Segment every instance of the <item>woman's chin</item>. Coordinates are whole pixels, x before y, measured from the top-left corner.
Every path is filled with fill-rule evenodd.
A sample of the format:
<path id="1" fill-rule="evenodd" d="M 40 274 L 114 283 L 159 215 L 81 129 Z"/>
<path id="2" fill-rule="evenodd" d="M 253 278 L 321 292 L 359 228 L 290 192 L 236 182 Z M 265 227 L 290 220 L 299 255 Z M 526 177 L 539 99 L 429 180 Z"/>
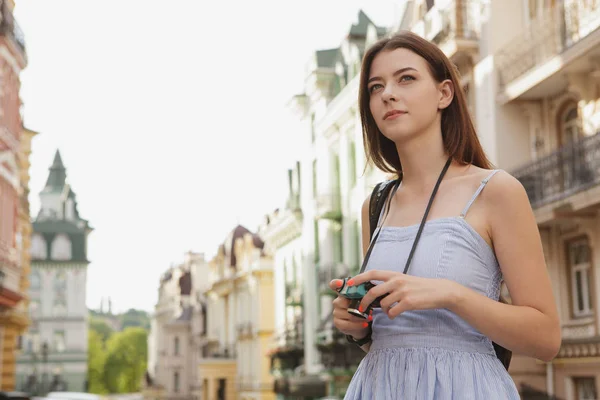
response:
<path id="1" fill-rule="evenodd" d="M 405 142 L 415 136 L 415 132 L 406 130 L 404 129 L 396 129 L 392 131 L 388 130 L 386 133 L 382 132 L 383 135 L 388 139 L 397 144 Z"/>

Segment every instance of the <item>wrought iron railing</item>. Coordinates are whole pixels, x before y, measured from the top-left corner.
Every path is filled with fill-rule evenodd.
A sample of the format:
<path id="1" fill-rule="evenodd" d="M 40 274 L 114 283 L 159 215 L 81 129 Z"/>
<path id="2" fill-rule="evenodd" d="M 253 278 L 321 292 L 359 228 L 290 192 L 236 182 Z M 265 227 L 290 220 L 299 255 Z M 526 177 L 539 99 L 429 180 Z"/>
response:
<path id="1" fill-rule="evenodd" d="M 589 136 L 559 149 L 551 154 L 513 172 L 514 176 L 522 183 L 526 190 L 531 204 L 533 208 L 539 207 L 545 204 L 563 199 L 574 194 L 587 189 L 600 183 L 600 132 L 592 136 Z"/>
<path id="2" fill-rule="evenodd" d="M 580 0 L 569 3 L 569 6 L 565 6 L 563 1 L 558 1 L 554 7 L 547 8 L 544 13 L 530 23 L 527 28 L 503 47 L 495 56 L 497 68 L 499 72 L 499 85 L 501 89 L 516 79 L 553 57 L 560 54 L 574 45 L 600 27 L 600 7 L 589 2 Z"/>
<path id="3" fill-rule="evenodd" d="M 481 15 L 481 11 L 482 3 L 478 0 L 454 0 L 449 3 L 447 7 L 445 7 L 440 11 L 442 18 L 442 32 L 436 42 L 440 42 L 447 38 L 478 40 L 480 31 L 480 24 L 479 19 Z M 426 19 L 426 28 L 429 22 Z"/>

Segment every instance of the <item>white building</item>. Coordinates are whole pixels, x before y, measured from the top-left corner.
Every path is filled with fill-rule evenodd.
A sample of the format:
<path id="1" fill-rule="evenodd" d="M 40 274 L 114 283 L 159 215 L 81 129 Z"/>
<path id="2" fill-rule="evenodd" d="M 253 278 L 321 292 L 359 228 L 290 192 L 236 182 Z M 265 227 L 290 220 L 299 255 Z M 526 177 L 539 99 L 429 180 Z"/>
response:
<path id="1" fill-rule="evenodd" d="M 525 399 L 540 393 L 549 393 L 565 399 L 597 398 L 600 375 L 600 319 L 598 315 L 600 286 L 600 257 L 594 257 L 594 251 L 600 248 L 600 80 L 600 2 L 592 0 L 406 0 L 399 23 L 387 33 L 373 25 L 363 13 L 339 48 L 317 51 L 308 69 L 305 92 L 293 99 L 307 143 L 299 157 L 300 165 L 291 169 L 293 175 L 298 173 L 298 192 L 290 190 L 290 204 L 274 218 L 267 236 L 267 246 L 276 248 L 277 304 L 285 304 L 284 284 L 290 274 L 286 272 L 294 259 L 301 259 L 302 275 L 295 282 L 304 289 L 302 308 L 304 333 L 302 339 L 304 364 L 285 363 L 288 352 L 278 350 L 282 341 L 274 344 L 275 374 L 280 397 L 299 395 L 299 390 L 323 392 L 319 381 L 327 367 L 341 367 L 326 378 L 328 395 L 342 396 L 354 362 L 342 340 L 329 327 L 330 299 L 319 295 L 331 277 L 345 275 L 360 265 L 360 207 L 375 182 L 384 179 L 380 174 L 360 176 L 364 166 L 361 131 L 357 108 L 359 67 L 364 49 L 381 35 L 409 29 L 436 43 L 459 68 L 470 109 L 482 143 L 492 162 L 516 176 L 526 188 L 538 222 L 563 328 L 563 343 L 559 356 L 549 364 L 515 355 L 510 371 Z M 296 308 L 289 306 L 277 311 L 277 329 L 282 333 Z M 299 197 L 299 208 L 291 205 Z M 298 393 L 289 393 L 292 386 Z"/>
<path id="2" fill-rule="evenodd" d="M 88 222 L 79 216 L 75 194 L 66 181 L 66 171 L 57 150 L 45 187 L 41 193 L 41 209 L 33 224 L 33 232 L 31 242 L 31 269 L 29 294 L 30 298 L 29 310 L 32 323 L 23 340 L 23 349 L 17 361 L 17 387 L 21 390 L 36 393 L 44 393 L 51 390 L 63 389 L 73 391 L 85 391 L 87 386 L 88 312 L 86 305 L 87 267 L 89 263 L 87 256 L 87 236 L 92 230 Z"/>
<path id="3" fill-rule="evenodd" d="M 365 160 L 362 156 L 362 133 L 357 101 L 359 72 L 365 49 L 385 34 L 387 29 L 376 26 L 362 10 L 338 48 L 316 51 L 307 66 L 304 93 L 294 96 L 289 107 L 296 112 L 303 135 L 304 144 L 298 157 L 299 161 L 290 171 L 290 191 L 287 207 L 274 215 L 263 235 L 269 248 L 275 252 L 276 273 L 277 335 L 272 352 L 276 390 L 280 398 L 303 396 L 342 396 L 353 372 L 364 354 L 360 349 L 348 343 L 332 325 L 332 293 L 327 283 L 335 277 L 343 277 L 358 271 L 362 259 L 360 210 L 364 200 L 377 182 L 385 179 L 385 175 L 369 167 L 365 173 Z"/>
<path id="4" fill-rule="evenodd" d="M 204 315 L 205 303 L 200 295 L 206 288 L 206 278 L 208 274 L 208 265 L 204 258 L 204 254 L 188 252 L 182 265 L 170 268 L 161 277 L 158 302 L 151 320 L 151 328 L 148 340 L 148 370 L 146 386 L 144 393 L 145 398 L 190 400 L 200 398 L 201 380 L 197 366 L 202 354 L 202 338 L 205 326 Z"/>

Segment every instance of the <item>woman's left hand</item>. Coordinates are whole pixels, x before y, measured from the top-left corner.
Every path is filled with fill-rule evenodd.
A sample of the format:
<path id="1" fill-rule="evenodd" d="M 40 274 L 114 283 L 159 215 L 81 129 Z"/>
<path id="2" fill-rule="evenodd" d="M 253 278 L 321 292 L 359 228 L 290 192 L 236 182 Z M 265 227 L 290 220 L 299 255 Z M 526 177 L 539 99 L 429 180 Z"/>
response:
<path id="1" fill-rule="evenodd" d="M 450 308 L 455 301 L 462 286 L 456 282 L 444 279 L 435 279 L 411 276 L 399 272 L 380 270 L 370 270 L 354 277 L 349 283 L 356 285 L 370 281 L 382 281 L 367 292 L 360 304 L 360 310 L 364 310 L 378 297 L 385 295 L 380 302 L 382 310 L 392 320 L 404 311 L 443 308 Z"/>

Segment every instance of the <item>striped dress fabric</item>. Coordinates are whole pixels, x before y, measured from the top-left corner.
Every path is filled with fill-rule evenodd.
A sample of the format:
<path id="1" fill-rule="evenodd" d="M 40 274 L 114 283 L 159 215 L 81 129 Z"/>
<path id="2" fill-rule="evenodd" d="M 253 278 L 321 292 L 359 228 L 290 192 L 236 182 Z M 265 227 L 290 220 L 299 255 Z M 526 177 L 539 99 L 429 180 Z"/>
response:
<path id="1" fill-rule="evenodd" d="M 395 399 L 412 400 L 519 400 L 520 396 L 512 379 L 495 354 L 491 340 L 479 332 L 457 315 L 446 309 L 419 310 L 406 312 L 392 320 L 379 309 L 374 309 L 372 342 L 370 350 L 362 360 L 351 381 L 345 396 L 347 400 Z M 502 275 L 494 252 L 484 239 L 463 219 L 471 205 L 497 170 L 485 179 L 459 216 L 434 219 L 426 223 L 408 273 L 419 277 L 450 279 L 490 298 L 498 301 Z M 406 261 L 419 226 L 413 225 L 406 227 L 384 227 L 374 246 L 366 269 L 403 271 Z"/>

